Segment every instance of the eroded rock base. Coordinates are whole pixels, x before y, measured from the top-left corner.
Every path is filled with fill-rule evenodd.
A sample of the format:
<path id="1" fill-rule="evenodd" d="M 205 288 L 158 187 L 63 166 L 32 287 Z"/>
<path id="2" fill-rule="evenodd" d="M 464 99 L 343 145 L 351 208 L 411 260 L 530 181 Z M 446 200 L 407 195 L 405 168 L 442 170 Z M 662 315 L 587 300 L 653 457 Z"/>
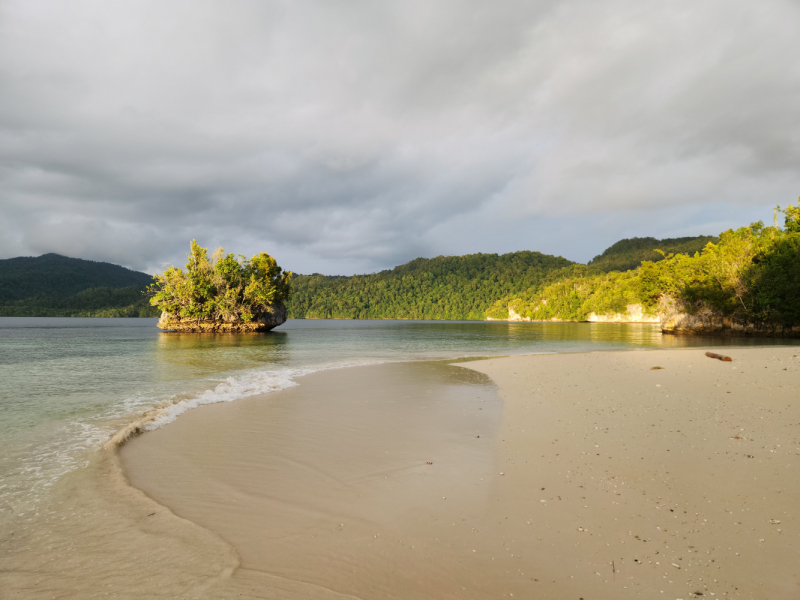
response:
<path id="1" fill-rule="evenodd" d="M 180 319 L 166 313 L 162 314 L 157 326 L 165 331 L 174 332 L 209 333 L 257 333 L 269 331 L 285 322 L 287 318 L 287 311 L 285 306 L 276 306 L 272 312 L 259 315 L 252 321 L 248 322 L 238 321 Z"/>

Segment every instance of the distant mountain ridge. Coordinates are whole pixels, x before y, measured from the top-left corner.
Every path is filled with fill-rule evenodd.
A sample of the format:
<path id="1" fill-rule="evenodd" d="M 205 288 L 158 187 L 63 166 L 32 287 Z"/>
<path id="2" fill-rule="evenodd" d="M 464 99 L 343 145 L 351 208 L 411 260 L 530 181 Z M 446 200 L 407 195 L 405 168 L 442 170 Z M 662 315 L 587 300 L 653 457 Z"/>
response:
<path id="1" fill-rule="evenodd" d="M 0 260 L 0 315 L 9 316 L 157 316 L 158 312 L 151 308 L 142 292 L 153 281 L 150 275 L 109 263 L 67 257 L 52 253 L 36 257 L 19 257 Z"/>
<path id="2" fill-rule="evenodd" d="M 19 257 L 0 260 L 0 303 L 4 304 L 36 296 L 71 296 L 87 289 L 100 287 L 117 288 L 136 286 L 144 287 L 152 282 L 152 277 L 148 274 L 131 270 L 111 263 L 72 258 L 53 253 L 49 253 L 36 257 Z"/>

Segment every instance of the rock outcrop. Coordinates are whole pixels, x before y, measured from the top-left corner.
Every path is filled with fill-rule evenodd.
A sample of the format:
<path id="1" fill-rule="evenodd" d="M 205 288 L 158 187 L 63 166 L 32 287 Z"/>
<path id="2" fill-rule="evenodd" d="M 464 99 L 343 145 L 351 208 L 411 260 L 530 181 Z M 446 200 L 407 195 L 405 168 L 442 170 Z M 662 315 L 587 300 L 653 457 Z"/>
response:
<path id="1" fill-rule="evenodd" d="M 593 312 L 588 315 L 585 322 L 600 323 L 651 323 L 655 324 L 659 323 L 659 317 L 656 315 L 649 315 L 644 312 L 643 307 L 639 304 L 628 304 L 626 313 L 618 313 L 598 315 Z M 489 317 L 485 320 L 503 320 L 519 322 L 531 322 L 530 318 L 517 313 L 509 305 L 507 319 L 496 319 Z M 555 317 L 546 320 L 546 322 L 563 322 L 565 320 Z"/>
<path id="2" fill-rule="evenodd" d="M 796 338 L 800 337 L 800 326 L 786 326 L 778 324 L 749 322 L 722 315 L 708 308 L 702 308 L 694 312 L 690 313 L 670 299 L 662 299 L 660 307 L 661 311 L 660 322 L 662 332 L 668 334 L 691 335 L 718 335 L 768 337 L 787 337 Z"/>
<path id="3" fill-rule="evenodd" d="M 708 308 L 700 308 L 691 312 L 671 298 L 665 297 L 660 300 L 657 314 L 651 315 L 644 312 L 641 304 L 629 304 L 625 313 L 603 314 L 599 315 L 593 312 L 588 315 L 585 322 L 598 323 L 644 323 L 659 324 L 663 333 L 685 335 L 715 335 L 788 338 L 800 338 L 800 325 L 791 326 L 761 322 L 750 322 L 722 315 Z M 509 307 L 507 319 L 496 319 L 489 317 L 485 320 L 503 320 L 519 322 L 530 322 L 531 318 L 519 314 Z M 562 322 L 561 318 L 550 318 L 549 322 Z"/>
<path id="4" fill-rule="evenodd" d="M 163 312 L 157 326 L 165 331 L 178 332 L 211 333 L 238 333 L 267 332 L 284 323 L 287 318 L 287 308 L 281 304 L 273 307 L 273 312 L 265 312 L 258 315 L 250 322 L 237 321 L 180 319 Z"/>
<path id="5" fill-rule="evenodd" d="M 509 316 L 508 320 L 511 321 L 529 321 L 532 320 L 528 317 L 524 317 L 515 312 L 511 307 L 508 308 Z"/>

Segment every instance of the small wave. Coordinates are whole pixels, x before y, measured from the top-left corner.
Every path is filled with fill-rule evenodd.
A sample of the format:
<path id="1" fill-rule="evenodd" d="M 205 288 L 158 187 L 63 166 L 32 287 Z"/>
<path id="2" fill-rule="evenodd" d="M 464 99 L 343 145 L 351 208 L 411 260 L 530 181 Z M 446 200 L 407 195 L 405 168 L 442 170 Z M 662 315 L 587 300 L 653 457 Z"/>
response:
<path id="1" fill-rule="evenodd" d="M 108 449 L 119 447 L 132 437 L 148 431 L 154 430 L 173 422 L 184 412 L 203 405 L 224 402 L 230 402 L 247 397 L 282 390 L 297 385 L 295 378 L 319 371 L 380 363 L 380 360 L 364 360 L 343 363 L 327 364 L 304 367 L 288 368 L 277 371 L 254 371 L 238 376 L 231 376 L 220 382 L 214 387 L 186 397 L 176 396 L 141 413 L 141 415 L 114 433 L 102 446 Z"/>
<path id="2" fill-rule="evenodd" d="M 184 412 L 205 404 L 234 401 L 241 398 L 281 390 L 297 385 L 296 378 L 322 370 L 377 364 L 385 361 L 372 357 L 368 359 L 283 368 L 269 367 L 239 373 L 220 380 L 195 382 L 195 389 L 168 396 L 153 390 L 140 390 L 95 414 L 66 420 L 24 443 L 10 446 L 0 446 L 0 516 L 14 514 L 33 514 L 40 499 L 46 496 L 50 487 L 64 475 L 87 464 L 86 452 L 93 452 L 100 448 L 111 449 L 121 446 L 130 438 L 147 431 L 159 428 L 174 421 Z"/>

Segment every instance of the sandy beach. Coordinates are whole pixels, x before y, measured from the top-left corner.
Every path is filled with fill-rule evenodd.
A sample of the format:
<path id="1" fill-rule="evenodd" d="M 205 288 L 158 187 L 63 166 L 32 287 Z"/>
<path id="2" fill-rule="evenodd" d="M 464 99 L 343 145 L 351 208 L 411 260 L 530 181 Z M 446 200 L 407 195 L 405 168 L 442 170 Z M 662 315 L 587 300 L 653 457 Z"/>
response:
<path id="1" fill-rule="evenodd" d="M 193 409 L 171 425 L 135 438 L 120 449 L 122 472 L 109 466 L 111 454 L 60 497 L 75 504 L 74 521 L 54 521 L 46 539 L 9 540 L 3 583 L 8 597 L 97 597 L 284 598 L 671 598 L 709 597 L 791 599 L 800 597 L 800 385 L 800 349 L 795 347 L 719 348 L 732 362 L 708 359 L 704 349 L 515 356 L 463 363 L 398 363 L 320 372 L 298 379 L 298 386 L 267 395 Z"/>
<path id="2" fill-rule="evenodd" d="M 702 349 L 503 358 L 470 365 L 497 381 L 505 401 L 498 450 L 499 476 L 495 482 L 492 516 L 483 520 L 484 527 L 497 523 L 487 541 L 497 553 L 498 540 L 510 538 L 518 560 L 517 590 L 526 597 L 567 598 L 691 597 L 800 598 L 800 402 L 800 353 L 795 348 L 718 349 L 733 362 L 708 359 Z M 531 573 L 542 591 L 522 580 L 521 569 Z"/>

